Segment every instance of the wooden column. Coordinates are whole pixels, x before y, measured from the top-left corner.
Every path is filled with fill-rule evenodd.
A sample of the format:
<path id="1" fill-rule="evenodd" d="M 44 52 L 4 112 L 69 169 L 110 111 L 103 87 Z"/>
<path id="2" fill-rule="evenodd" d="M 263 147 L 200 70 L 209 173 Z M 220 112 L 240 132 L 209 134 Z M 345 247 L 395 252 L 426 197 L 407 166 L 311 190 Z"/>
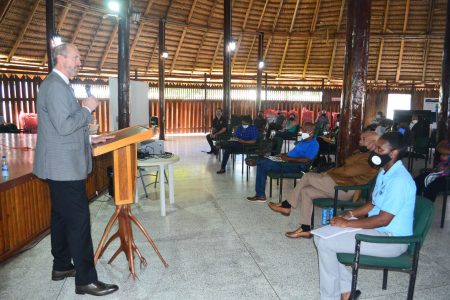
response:
<path id="1" fill-rule="evenodd" d="M 231 98 L 230 94 L 231 78 L 231 54 L 228 48 L 229 44 L 232 40 L 232 13 L 231 0 L 224 0 L 224 30 L 223 53 L 223 109 L 227 124 L 230 125 L 231 123 Z"/>
<path id="2" fill-rule="evenodd" d="M 347 157 L 357 148 L 362 127 L 362 117 L 367 90 L 367 69 L 369 49 L 369 38 L 371 7 L 371 0 L 349 0 L 348 4 L 347 15 L 346 48 L 346 52 L 344 66 L 344 78 L 341 105 L 340 130 L 338 141 L 337 164 L 342 165 Z"/>
<path id="3" fill-rule="evenodd" d="M 262 80 L 262 74 L 264 66 L 260 64 L 264 64 L 263 57 L 264 34 L 263 31 L 262 33 L 261 31 L 258 35 L 259 38 L 258 43 L 258 47 L 257 78 L 257 87 L 256 108 L 256 115 L 261 109 L 261 100 Z"/>
<path id="4" fill-rule="evenodd" d="M 266 104 L 268 100 L 268 75 L 269 74 L 265 73 L 265 98 L 264 105 L 262 105 L 262 109 L 265 110 L 266 108 Z"/>
<path id="5" fill-rule="evenodd" d="M 439 102 L 440 106 L 438 117 L 437 128 L 437 141 L 439 142 L 445 139 L 450 139 L 450 133 L 448 121 L 449 121 L 448 114 L 448 103 L 450 95 L 450 3 L 447 7 L 446 29 L 444 41 L 443 59 L 442 66 L 442 72 L 440 90 Z"/>
<path id="6" fill-rule="evenodd" d="M 52 50 L 52 41 L 55 36 L 56 36 L 55 21 L 54 14 L 54 0 L 46 0 L 46 29 L 47 49 L 48 67 L 48 71 L 49 75 L 51 73 L 53 68 L 52 55 L 51 56 Z"/>
<path id="7" fill-rule="evenodd" d="M 203 128 L 205 133 L 208 132 L 207 122 L 208 118 L 208 111 L 209 113 L 207 98 L 207 73 L 204 73 L 204 105 L 203 109 L 204 117 L 204 126 Z"/>
<path id="8" fill-rule="evenodd" d="M 129 0 L 123 0 L 123 10 L 119 13 L 118 40 L 118 125 L 119 129 L 129 127 L 130 121 L 129 103 L 130 87 L 130 71 L 129 38 L 130 29 L 129 14 Z"/>
<path id="9" fill-rule="evenodd" d="M 165 29 L 166 19 L 161 18 L 159 22 L 159 75 L 158 79 L 159 95 L 159 139 L 164 141 L 165 137 L 165 89 L 164 91 L 165 85 L 165 59 L 163 56 L 163 52 L 167 50 L 165 50 Z"/>

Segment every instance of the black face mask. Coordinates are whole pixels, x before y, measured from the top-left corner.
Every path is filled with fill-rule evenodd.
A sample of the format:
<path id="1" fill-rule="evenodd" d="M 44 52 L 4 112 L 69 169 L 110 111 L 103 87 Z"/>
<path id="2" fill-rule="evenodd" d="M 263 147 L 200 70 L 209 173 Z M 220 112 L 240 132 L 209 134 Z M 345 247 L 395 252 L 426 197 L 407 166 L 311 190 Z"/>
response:
<path id="1" fill-rule="evenodd" d="M 322 116 L 326 116 L 326 113 L 322 113 Z"/>
<path id="2" fill-rule="evenodd" d="M 372 152 L 369 157 L 369 163 L 375 166 L 383 167 L 385 165 L 391 160 L 389 154 L 379 155 L 374 152 Z"/>
<path id="3" fill-rule="evenodd" d="M 365 146 L 359 146 L 359 151 L 363 153 L 365 153 L 369 151 L 369 149 Z"/>
<path id="4" fill-rule="evenodd" d="M 291 117 L 290 120 L 293 121 L 296 119 L 293 117 Z"/>

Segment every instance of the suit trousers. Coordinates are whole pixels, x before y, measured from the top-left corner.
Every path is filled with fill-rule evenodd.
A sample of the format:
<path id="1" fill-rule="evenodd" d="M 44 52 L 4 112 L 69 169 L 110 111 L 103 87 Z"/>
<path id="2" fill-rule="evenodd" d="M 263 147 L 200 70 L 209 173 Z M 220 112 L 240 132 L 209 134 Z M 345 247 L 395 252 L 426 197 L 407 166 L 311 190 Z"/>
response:
<path id="1" fill-rule="evenodd" d="M 51 238 L 52 254 L 54 258 L 53 265 L 53 270 L 62 271 L 72 269 L 74 265 L 76 272 L 75 285 L 86 285 L 97 281 L 97 275 L 94 263 L 93 246 L 91 237 L 90 218 L 89 206 L 86 194 L 86 187 L 85 180 L 69 181 L 60 181 L 48 180 L 51 194 Z"/>
<path id="2" fill-rule="evenodd" d="M 341 293 L 349 292 L 351 289 L 352 276 L 350 271 L 342 264 L 338 261 L 336 253 L 354 253 L 355 249 L 355 234 L 363 234 L 377 236 L 388 236 L 387 233 L 380 232 L 374 229 L 365 229 L 340 235 L 326 239 L 314 235 L 314 241 L 317 248 L 319 261 L 319 276 L 320 300 L 339 300 Z M 385 257 L 394 257 L 398 256 L 406 251 L 408 245 L 400 244 L 379 244 L 362 242 L 360 253 L 366 255 Z"/>
<path id="3" fill-rule="evenodd" d="M 313 200 L 317 198 L 334 198 L 334 188 L 336 184 L 332 178 L 327 173 L 314 173 L 307 173 L 302 177 L 297 185 L 288 197 L 288 201 L 293 208 L 300 208 L 300 215 L 299 224 L 306 225 L 311 225 L 311 218 L 313 211 Z M 352 198 L 355 191 L 339 191 L 338 196 L 340 200 L 349 200 Z"/>

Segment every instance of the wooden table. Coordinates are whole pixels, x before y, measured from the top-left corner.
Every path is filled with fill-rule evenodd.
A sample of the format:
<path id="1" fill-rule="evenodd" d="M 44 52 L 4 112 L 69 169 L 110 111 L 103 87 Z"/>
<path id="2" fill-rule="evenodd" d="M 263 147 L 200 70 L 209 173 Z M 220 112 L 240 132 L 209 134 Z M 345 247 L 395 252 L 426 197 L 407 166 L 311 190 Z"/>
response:
<path id="1" fill-rule="evenodd" d="M 49 232 L 50 224 L 50 213 L 51 207 L 50 194 L 47 182 L 40 179 L 32 174 L 36 134 L 20 134 L 0 133 L 0 153 L 7 156 L 9 170 L 7 178 L 0 177 L 0 262 L 17 253 L 23 247 Z M 107 154 L 94 158 L 93 163 L 93 172 L 87 177 L 87 197 L 91 200 L 108 187 L 107 167 L 112 164 L 112 156 Z"/>

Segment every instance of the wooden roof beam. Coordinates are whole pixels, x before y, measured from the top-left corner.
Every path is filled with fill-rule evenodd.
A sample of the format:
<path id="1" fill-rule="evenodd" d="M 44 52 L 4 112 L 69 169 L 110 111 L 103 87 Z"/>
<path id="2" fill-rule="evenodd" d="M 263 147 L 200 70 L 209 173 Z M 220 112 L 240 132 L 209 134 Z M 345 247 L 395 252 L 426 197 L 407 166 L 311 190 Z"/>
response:
<path id="1" fill-rule="evenodd" d="M 144 26 L 145 23 L 144 22 L 140 22 L 135 36 L 133 40 L 132 44 L 130 48 L 130 62 L 133 56 L 134 52 L 134 51 L 136 47 L 139 40 L 140 34 L 142 33 Z M 147 16 L 149 13 L 153 3 L 154 3 L 154 0 L 149 0 L 147 3 L 146 9 L 145 10 L 143 16 Z M 111 36 L 110 40 L 111 42 L 111 39 L 114 39 L 114 36 Z"/>
<path id="2" fill-rule="evenodd" d="M 231 73 L 233 70 L 234 66 L 236 57 L 242 41 L 243 36 L 242 35 L 239 35 L 239 36 L 235 51 L 234 52 L 231 65 Z M 242 28 L 242 32 L 246 31 L 245 30 L 249 15 L 253 4 L 253 0 L 250 0 L 246 13 L 243 24 Z"/>
<path id="3" fill-rule="evenodd" d="M 152 53 L 150 57 L 149 61 L 146 68 L 145 74 L 147 74 L 150 68 L 151 62 L 152 61 L 157 48 L 158 38 L 156 38 L 153 47 Z M 166 20 L 169 13 L 170 9 L 172 6 L 173 0 L 169 0 L 169 2 L 167 8 L 163 17 Z"/>
<path id="4" fill-rule="evenodd" d="M 12 5 L 14 1 L 15 0 L 7 0 L 7 3 L 4 5 L 2 10 L 0 14 L 0 26 L 3 21 L 9 9 Z"/>
<path id="5" fill-rule="evenodd" d="M 183 29 L 183 31 L 179 40 L 178 46 L 175 53 L 170 69 L 170 74 L 171 74 L 174 68 L 180 51 L 187 31 L 187 27 L 185 26 Z M 198 0 L 194 0 L 192 4 L 190 12 L 188 16 L 187 21 L 186 23 L 189 24 L 191 20 L 196 4 Z"/>
<path id="6" fill-rule="evenodd" d="M 254 45 L 257 37 L 257 35 L 254 35 L 251 47 L 247 57 L 247 59 L 244 66 L 244 73 L 245 73 L 248 63 L 250 59 L 251 54 L 253 50 Z M 259 31 L 264 15 L 268 4 L 269 0 L 266 0 L 262 11 L 260 17 L 257 27 L 257 31 Z"/>
<path id="7" fill-rule="evenodd" d="M 6 62 L 10 62 L 22 40 L 27 30 L 40 3 L 40 0 L 35 0 L 35 2 L 28 16 L 24 26 L 18 36 L 15 43 L 14 44 L 8 55 Z"/>
<path id="8" fill-rule="evenodd" d="M 61 19 L 60 19 L 56 29 L 57 33 L 60 31 L 64 23 L 69 11 L 71 7 L 71 3 L 68 3 L 68 5 L 64 7 L 63 13 L 62 14 Z M 47 61 L 47 52 L 46 52 L 41 62 L 41 65 L 44 66 L 46 61 Z"/>
<path id="9" fill-rule="evenodd" d="M 117 34 L 118 29 L 118 25 L 117 22 L 114 26 L 111 36 L 105 49 L 100 63 L 98 67 L 98 71 L 101 72 L 102 69 L 108 55 L 112 45 L 115 37 Z M 131 55 L 129 56 L 131 57 Z M 129 59 L 131 60 L 131 58 Z"/>
<path id="10" fill-rule="evenodd" d="M 84 58 L 83 63 L 81 67 L 82 70 L 86 62 L 87 57 L 88 58 L 94 44 L 96 38 L 98 34 L 99 30 L 103 23 L 103 18 L 101 18 L 100 21 L 99 25 L 97 27 L 95 32 L 94 33 L 94 37 L 93 35 L 92 41 Z"/>
<path id="11" fill-rule="evenodd" d="M 86 12 L 83 12 L 75 30 L 72 36 L 71 43 L 73 44 L 75 41 L 80 31 L 85 18 L 87 14 Z"/>
<path id="12" fill-rule="evenodd" d="M 210 13 L 208 17 L 207 26 L 209 27 L 212 16 L 218 2 L 218 0 L 215 0 L 211 8 Z M 200 53 L 200 51 L 197 51 L 196 56 L 193 67 L 192 73 L 194 72 L 197 66 L 198 60 Z M 207 31 L 203 33 L 202 38 L 199 49 L 202 49 L 203 46 L 206 38 L 206 34 L 209 32 Z"/>
<path id="13" fill-rule="evenodd" d="M 283 53 L 280 65 L 277 76 L 280 77 L 283 67 L 287 53 L 289 46 L 290 40 L 290 36 L 288 36 L 286 40 L 286 42 Z M 298 8 L 300 3 L 300 0 L 297 0 L 293 15 L 291 22 L 290 28 L 288 33 L 290 34 L 292 31 L 294 26 Z"/>
<path id="14" fill-rule="evenodd" d="M 221 43 L 223 38 L 223 33 L 221 33 L 221 34 L 218 41 L 213 58 L 211 64 L 210 68 L 209 75 L 211 75 L 214 67 L 217 56 L 219 52 Z"/>
<path id="15" fill-rule="evenodd" d="M 375 82 L 378 82 L 379 78 L 379 74 L 381 66 L 382 57 L 384 46 L 384 37 L 382 37 L 380 41 L 379 52 L 377 63 L 376 73 L 375 78 Z M 384 20 L 382 34 L 383 34 L 386 32 L 387 28 L 388 19 L 390 3 L 390 0 L 387 0 L 386 3 L 384 14 Z"/>
<path id="16" fill-rule="evenodd" d="M 402 63 L 404 48 L 404 39 L 401 39 L 400 49 L 399 53 L 399 57 L 397 66 L 396 77 L 396 82 L 398 82 L 400 78 Z M 406 3 L 405 14 L 404 18 L 403 27 L 402 33 L 405 34 L 406 32 L 409 15 L 410 9 L 410 0 L 407 0 Z"/>
<path id="17" fill-rule="evenodd" d="M 422 82 L 425 82 L 427 68 L 429 52 L 430 42 L 431 41 L 427 39 L 425 42 L 424 49 L 424 61 L 422 73 Z M 429 34 L 431 32 L 431 28 L 435 4 L 435 0 L 431 0 L 430 3 L 428 11 L 427 26 L 427 32 L 425 33 Z"/>
<path id="18" fill-rule="evenodd" d="M 328 80 L 332 79 L 331 78 L 334 64 L 336 50 L 337 50 L 338 43 L 338 39 L 336 38 L 335 37 L 333 47 L 332 54 L 330 62 L 329 70 L 328 75 Z M 345 0 L 341 0 L 341 4 L 340 11 L 337 24 L 336 32 L 339 32 L 342 21 L 344 8 L 345 6 Z"/>
<path id="19" fill-rule="evenodd" d="M 284 2 L 285 1 L 281 0 L 275 17 L 274 22 L 272 26 L 272 34 L 273 32 L 274 33 L 277 26 L 277 24 L 281 11 Z M 273 34 L 268 38 L 267 45 L 266 45 L 263 57 L 263 60 L 265 60 L 271 43 L 273 36 Z"/>
<path id="20" fill-rule="evenodd" d="M 316 0 L 316 5 L 313 17 L 311 24 L 310 31 L 311 34 L 315 32 L 316 27 L 318 18 L 318 16 L 320 9 L 321 0 Z M 308 65 L 313 42 L 311 37 L 310 39 L 309 37 L 306 52 L 306 57 L 302 74 L 302 78 L 305 78 Z"/>

